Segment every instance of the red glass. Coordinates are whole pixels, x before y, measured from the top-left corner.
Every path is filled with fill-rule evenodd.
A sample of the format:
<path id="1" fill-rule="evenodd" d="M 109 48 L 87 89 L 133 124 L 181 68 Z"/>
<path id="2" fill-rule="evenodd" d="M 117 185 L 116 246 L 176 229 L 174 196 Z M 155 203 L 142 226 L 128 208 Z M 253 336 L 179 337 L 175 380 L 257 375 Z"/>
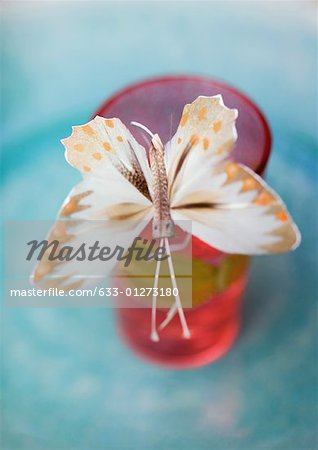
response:
<path id="1" fill-rule="evenodd" d="M 164 330 L 160 331 L 160 342 L 150 341 L 150 322 L 151 310 L 147 308 L 125 308 L 117 309 L 117 315 L 119 331 L 127 343 L 136 353 L 149 360 L 169 368 L 189 368 L 201 366 L 217 359 L 230 349 L 239 331 L 242 299 L 247 280 L 249 258 L 244 256 L 228 255 L 210 247 L 193 236 L 192 244 L 193 284 L 193 308 L 184 310 L 192 338 L 188 340 L 182 337 L 178 315 L 174 318 Z M 254 103 L 246 96 L 229 85 L 207 78 L 195 76 L 168 76 L 148 80 L 129 86 L 108 99 L 98 110 L 96 114 L 107 118 L 116 117 L 121 119 L 141 144 L 140 133 L 130 122 L 134 120 L 145 125 L 153 132 L 159 134 L 163 142 L 167 142 L 176 131 L 184 105 L 193 101 L 197 96 L 222 94 L 226 106 L 238 109 L 239 114 L 237 122 L 238 140 L 232 154 L 235 161 L 243 163 L 262 175 L 265 169 L 270 154 L 271 144 L 271 134 L 265 117 Z M 166 315 L 167 310 L 157 310 L 157 324 L 161 323 Z"/>

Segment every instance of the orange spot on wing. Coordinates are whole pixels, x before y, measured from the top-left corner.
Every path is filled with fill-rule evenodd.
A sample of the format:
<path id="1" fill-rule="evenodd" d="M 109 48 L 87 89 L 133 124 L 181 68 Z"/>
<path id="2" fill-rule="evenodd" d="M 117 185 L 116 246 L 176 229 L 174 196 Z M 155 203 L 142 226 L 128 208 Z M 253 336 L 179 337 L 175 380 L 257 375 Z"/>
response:
<path id="1" fill-rule="evenodd" d="M 198 118 L 200 121 L 205 119 L 206 117 L 207 108 L 205 107 L 204 107 L 200 109 L 198 113 Z"/>
<path id="2" fill-rule="evenodd" d="M 110 143 L 106 142 L 103 142 L 103 146 L 106 151 L 110 151 L 111 150 L 111 146 Z"/>
<path id="3" fill-rule="evenodd" d="M 199 140 L 198 136 L 194 134 L 194 136 L 193 134 L 190 138 L 190 144 L 193 146 L 197 145 L 199 141 Z"/>
<path id="4" fill-rule="evenodd" d="M 222 121 L 217 121 L 213 123 L 212 128 L 213 126 L 213 131 L 216 133 L 218 133 L 220 130 L 222 126 Z"/>
<path id="5" fill-rule="evenodd" d="M 188 113 L 184 113 L 181 118 L 180 122 L 180 126 L 183 127 L 185 126 L 188 120 L 189 115 Z"/>
<path id="6" fill-rule="evenodd" d="M 114 125 L 113 120 L 109 119 L 106 119 L 105 122 L 106 126 L 110 128 L 114 128 Z"/>
<path id="7" fill-rule="evenodd" d="M 124 141 L 122 140 L 124 140 L 122 136 L 117 136 L 117 141 L 122 142 Z"/>
<path id="8" fill-rule="evenodd" d="M 234 142 L 231 140 L 229 140 L 218 149 L 217 149 L 216 153 L 219 155 L 221 155 L 225 153 L 230 151 L 232 147 Z"/>
<path id="9" fill-rule="evenodd" d="M 236 176 L 239 170 L 239 169 L 238 165 L 234 163 L 231 163 L 226 167 L 225 171 L 229 177 L 233 177 Z"/>
<path id="10" fill-rule="evenodd" d="M 54 228 L 50 237 L 53 239 L 59 238 L 68 234 L 67 232 L 67 228 L 65 222 L 56 222 Z M 74 212 L 74 208 L 77 210 L 78 205 L 75 199 L 73 198 L 69 200 L 69 201 L 63 208 L 61 212 L 62 215 L 64 208 L 67 208 L 70 203 L 71 203 L 71 212 Z"/>
<path id="11" fill-rule="evenodd" d="M 75 212 L 77 209 L 77 203 L 74 199 L 70 199 L 67 204 L 63 207 L 61 212 L 60 215 L 63 216 L 68 216 Z"/>
<path id="12" fill-rule="evenodd" d="M 102 157 L 102 155 L 98 152 L 94 153 L 93 154 L 93 158 L 97 160 L 100 160 Z"/>
<path id="13" fill-rule="evenodd" d="M 272 195 L 268 192 L 266 191 L 262 191 L 258 196 L 255 201 L 256 204 L 261 206 L 265 206 L 271 203 L 272 199 Z"/>
<path id="14" fill-rule="evenodd" d="M 77 144 L 75 144 L 74 147 L 75 151 L 81 152 L 85 149 L 84 148 L 83 144 L 79 143 Z"/>
<path id="15" fill-rule="evenodd" d="M 85 125 L 81 127 L 83 128 L 82 129 L 84 133 L 90 136 L 93 136 L 95 133 L 93 129 L 90 125 Z"/>
<path id="16" fill-rule="evenodd" d="M 203 146 L 204 150 L 207 150 L 209 147 L 210 143 L 208 138 L 204 138 L 203 141 Z"/>
<path id="17" fill-rule="evenodd" d="M 179 137 L 178 136 L 177 143 L 178 144 L 180 144 L 182 141 L 183 140 Z"/>
<path id="18" fill-rule="evenodd" d="M 86 172 L 90 172 L 91 170 L 92 169 L 88 166 L 83 166 L 83 170 Z"/>
<path id="19" fill-rule="evenodd" d="M 243 191 L 252 190 L 256 188 L 257 186 L 257 184 L 254 178 L 250 177 L 248 178 L 247 178 L 243 181 L 243 185 L 242 189 Z"/>
<path id="20" fill-rule="evenodd" d="M 286 212 L 282 210 L 283 211 L 278 211 L 276 215 L 276 217 L 279 221 L 284 222 L 288 221 L 288 216 Z"/>

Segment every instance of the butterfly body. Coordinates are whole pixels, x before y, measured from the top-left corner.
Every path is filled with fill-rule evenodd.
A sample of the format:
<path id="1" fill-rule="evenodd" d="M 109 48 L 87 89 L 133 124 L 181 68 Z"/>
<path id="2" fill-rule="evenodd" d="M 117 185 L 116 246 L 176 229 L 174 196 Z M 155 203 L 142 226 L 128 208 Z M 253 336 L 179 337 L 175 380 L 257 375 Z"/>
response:
<path id="1" fill-rule="evenodd" d="M 152 139 L 152 143 L 149 152 L 150 167 L 153 181 L 153 204 L 154 212 L 152 234 L 154 238 L 172 238 L 175 234 L 175 225 L 171 217 L 170 208 L 170 204 L 168 196 L 168 182 L 165 164 L 165 149 L 158 135 L 155 135 Z"/>

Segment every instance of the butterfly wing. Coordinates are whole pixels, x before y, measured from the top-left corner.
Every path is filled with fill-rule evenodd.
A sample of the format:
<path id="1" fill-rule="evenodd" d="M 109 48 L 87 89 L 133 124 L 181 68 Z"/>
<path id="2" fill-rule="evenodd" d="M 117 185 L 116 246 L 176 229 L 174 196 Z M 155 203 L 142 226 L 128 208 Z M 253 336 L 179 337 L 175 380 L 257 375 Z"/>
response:
<path id="1" fill-rule="evenodd" d="M 61 208 L 57 221 L 51 230 L 47 239 L 49 243 L 56 239 L 59 243 L 56 253 L 65 245 L 77 249 L 81 244 L 99 241 L 112 248 L 120 246 L 126 249 L 145 227 L 149 221 L 152 213 L 150 172 L 144 149 L 134 139 L 130 133 L 118 119 L 105 119 L 97 117 L 84 126 L 74 127 L 72 135 L 63 141 L 66 149 L 66 159 L 83 174 L 84 179 L 68 195 Z M 117 262 L 115 258 L 101 262 L 97 260 L 84 265 L 76 259 L 68 261 L 49 260 L 49 250 L 37 265 L 32 280 L 42 286 L 55 286 L 68 289 L 90 285 L 109 274 Z"/>
<path id="2" fill-rule="evenodd" d="M 151 174 L 146 155 L 145 149 L 137 142 L 129 131 L 121 121 L 117 118 L 107 119 L 97 116 L 93 120 L 82 126 L 75 126 L 70 137 L 61 141 L 66 148 L 65 155 L 67 161 L 84 175 L 91 175 L 97 178 L 104 180 L 111 176 L 115 169 L 121 174 L 137 189 L 150 200 L 152 188 Z"/>
<path id="3" fill-rule="evenodd" d="M 103 247 L 109 247 L 112 253 L 118 246 L 126 250 L 145 228 L 151 217 L 149 210 L 147 214 L 142 214 L 137 218 L 125 218 L 125 220 L 108 220 L 96 221 L 92 220 L 84 221 L 66 221 L 58 220 L 52 228 L 47 239 L 49 243 L 57 241 L 58 245 L 55 255 L 64 248 L 71 247 L 75 253 L 84 243 L 86 258 L 84 261 L 75 259 L 69 261 L 49 260 L 50 251 L 47 251 L 37 265 L 32 276 L 32 281 L 42 288 L 57 287 L 67 290 L 82 287 L 95 286 L 103 279 L 108 276 L 117 264 L 117 260 L 115 256 L 108 260 L 101 260 L 98 258 L 88 261 L 89 249 L 98 241 L 98 251 Z M 124 254 L 117 253 L 120 257 Z"/>
<path id="4" fill-rule="evenodd" d="M 300 241 L 300 234 L 279 196 L 268 187 L 266 183 L 249 168 L 225 159 L 230 155 L 237 137 L 235 122 L 238 114 L 237 110 L 227 108 L 224 104 L 222 98 L 220 95 L 212 97 L 199 97 L 191 104 L 185 106 L 176 134 L 166 146 L 166 160 L 169 179 L 170 202 L 173 220 L 192 220 L 192 233 L 204 241 L 219 250 L 231 253 L 254 254 L 260 253 L 281 252 L 296 248 Z"/>
<path id="5" fill-rule="evenodd" d="M 263 179 L 246 166 L 232 162 L 227 161 L 214 168 L 214 172 L 210 174 L 211 183 L 206 183 L 199 189 L 188 193 L 180 201 L 175 203 L 172 212 L 173 219 L 177 221 L 184 220 L 191 220 L 193 234 L 214 248 L 228 253 L 247 254 L 259 254 L 285 252 L 296 248 L 300 242 L 300 233 L 280 197 L 265 183 Z"/>
<path id="6" fill-rule="evenodd" d="M 183 195 L 184 190 L 190 187 L 193 191 L 193 184 L 195 183 L 199 185 L 202 181 L 202 172 L 215 165 L 227 157 L 232 149 L 237 138 L 237 134 L 235 126 L 235 120 L 238 113 L 236 109 L 230 109 L 225 106 L 221 95 L 210 97 L 199 96 L 192 104 L 185 105 L 179 125 L 176 132 L 171 141 L 166 144 L 166 162 L 168 177 L 170 198 L 175 199 Z"/>

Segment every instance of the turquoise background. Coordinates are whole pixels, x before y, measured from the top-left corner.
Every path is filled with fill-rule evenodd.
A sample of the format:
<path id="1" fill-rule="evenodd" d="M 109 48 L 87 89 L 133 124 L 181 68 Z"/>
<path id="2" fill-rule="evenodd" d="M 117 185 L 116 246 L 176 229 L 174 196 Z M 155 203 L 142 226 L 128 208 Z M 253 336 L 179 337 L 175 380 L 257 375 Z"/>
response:
<path id="1" fill-rule="evenodd" d="M 127 350 L 117 337 L 111 310 L 12 310 L 2 307 L 1 408 L 2 410 L 2 449 L 210 450 L 233 449 L 307 450 L 317 448 L 317 320 L 315 302 L 317 294 L 317 215 L 317 60 L 316 7 L 314 2 L 75 2 L 8 2 L 2 5 L 3 12 L 1 38 L 2 102 L 2 210 L 5 219 L 52 219 L 69 189 L 80 179 L 78 173 L 66 164 L 59 139 L 68 136 L 71 125 L 85 122 L 100 103 L 116 90 L 134 81 L 158 74 L 181 73 L 204 74 L 227 81 L 248 93 L 264 110 L 273 130 L 274 146 L 268 170 L 268 181 L 284 198 L 303 234 L 302 246 L 292 254 L 255 258 L 245 299 L 242 331 L 234 348 L 215 364 L 192 371 L 167 371 L 142 362 Z"/>

